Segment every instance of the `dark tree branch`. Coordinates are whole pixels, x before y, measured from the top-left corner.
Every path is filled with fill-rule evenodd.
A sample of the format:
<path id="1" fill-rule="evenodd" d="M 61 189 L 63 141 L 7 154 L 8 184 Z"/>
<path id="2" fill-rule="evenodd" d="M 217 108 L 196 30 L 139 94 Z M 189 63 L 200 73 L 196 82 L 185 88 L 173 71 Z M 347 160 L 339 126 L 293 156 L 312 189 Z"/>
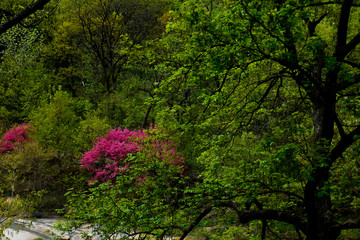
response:
<path id="1" fill-rule="evenodd" d="M 354 50 L 357 45 L 360 44 L 360 31 L 346 46 L 344 49 L 344 53 L 343 51 L 344 56 L 345 56 L 351 52 L 353 50 Z"/>
<path id="2" fill-rule="evenodd" d="M 338 91 L 341 91 L 346 89 L 359 83 L 360 83 L 360 74 L 359 74 L 355 76 L 354 75 L 354 80 L 352 81 L 345 81 L 338 84 L 337 87 Z"/>
<path id="3" fill-rule="evenodd" d="M 335 48 L 334 57 L 338 60 L 342 60 L 346 55 L 345 47 L 348 34 L 348 25 L 350 14 L 350 12 L 353 0 L 344 0 L 342 4 L 340 16 L 338 25 L 337 30 L 337 40 Z"/>
<path id="4" fill-rule="evenodd" d="M 248 223 L 254 220 L 275 220 L 288 223 L 294 226 L 299 229 L 303 232 L 305 232 L 306 228 L 306 222 L 303 221 L 299 218 L 295 216 L 285 212 L 273 210 L 259 209 L 261 210 L 247 210 L 239 211 L 237 207 L 237 206 L 230 202 L 226 202 L 218 204 L 223 207 L 227 207 L 234 210 L 237 214 L 239 223 L 244 224 Z"/>
<path id="5" fill-rule="evenodd" d="M 273 30 L 268 28 L 265 24 L 265 23 L 258 19 L 257 17 L 250 13 L 249 9 L 248 8 L 244 3 L 242 0 L 240 3 L 245 10 L 246 14 L 250 17 L 252 21 L 256 22 L 261 25 L 262 28 L 272 37 L 280 42 L 284 45 L 286 46 L 286 44 L 279 36 L 275 35 Z M 253 37 L 254 43 L 257 43 L 257 41 L 253 34 L 252 35 L 253 23 L 250 27 L 250 32 L 252 39 Z"/>
<path id="6" fill-rule="evenodd" d="M 351 67 L 360 69 L 360 64 L 355 63 L 348 60 L 343 60 L 343 62 L 351 66 Z"/>
<path id="7" fill-rule="evenodd" d="M 296 227 L 302 231 L 305 232 L 306 226 L 305 222 L 301 221 L 301 219 L 287 213 L 279 211 L 273 210 L 259 210 L 255 211 L 253 210 L 251 211 L 239 211 L 238 213 L 239 221 L 244 224 L 254 220 L 259 220 L 264 219 L 271 220 L 275 220 L 288 223 Z"/>
<path id="8" fill-rule="evenodd" d="M 306 222 L 302 221 L 301 218 L 297 217 L 293 215 L 282 211 L 261 209 L 257 210 L 247 210 L 239 211 L 236 203 L 230 202 L 219 202 L 214 204 L 217 207 L 222 207 L 229 208 L 235 211 L 237 215 L 239 224 L 245 224 L 255 220 L 274 220 L 288 223 L 292 225 L 303 232 L 306 232 Z M 182 235 L 179 240 L 184 240 L 187 236 L 202 220 L 205 217 L 213 210 L 213 205 L 203 210 L 200 214 L 190 226 L 186 229 L 184 231 Z"/>
<path id="9" fill-rule="evenodd" d="M 338 143 L 332 150 L 330 154 L 330 164 L 334 163 L 338 157 L 339 158 L 342 154 L 342 153 L 356 141 L 355 136 L 360 134 L 360 126 L 357 126 L 353 131 L 346 135 L 342 137 L 340 141 Z"/>
<path id="10" fill-rule="evenodd" d="M 262 224 L 261 235 L 261 240 L 264 240 L 266 236 L 267 220 L 265 219 L 261 219 Z M 251 206 L 251 204 L 255 204 L 259 210 L 263 210 L 263 204 L 259 202 L 255 197 L 252 202 L 248 205 L 246 209 L 249 210 Z"/>
<path id="11" fill-rule="evenodd" d="M 351 220 L 349 220 L 347 221 L 342 224 L 336 225 L 335 227 L 342 229 L 360 229 L 360 222 L 358 222 Z"/>
<path id="12" fill-rule="evenodd" d="M 284 36 L 286 40 L 282 40 L 279 36 L 275 35 L 272 30 L 267 27 L 265 23 L 258 19 L 249 12 L 246 5 L 242 2 L 240 2 L 251 19 L 261 25 L 262 28 L 272 37 L 278 41 L 282 43 L 287 50 L 292 55 L 292 59 L 286 58 L 275 58 L 268 54 L 264 52 L 258 44 L 257 39 L 253 33 L 252 35 L 253 25 L 251 25 L 249 30 L 251 38 L 253 39 L 256 49 L 263 57 L 276 62 L 288 69 L 292 72 L 293 77 L 296 81 L 307 93 L 311 99 L 314 99 L 314 87 L 321 93 L 323 92 L 323 87 L 321 83 L 317 81 L 305 70 L 298 64 L 298 54 L 296 48 L 296 44 L 290 27 L 284 24 L 285 32 Z M 319 22 L 325 18 L 327 14 L 325 14 L 318 19 Z M 308 84 L 309 80 L 314 86 Z M 319 23 L 315 23 L 315 27 Z"/>
<path id="13" fill-rule="evenodd" d="M 152 107 L 151 103 L 148 107 L 148 108 L 144 117 L 143 122 L 141 128 L 144 129 L 147 125 L 147 123 Z"/>
<path id="14" fill-rule="evenodd" d="M 291 64 L 287 61 L 283 59 L 279 59 L 273 58 L 270 60 L 273 60 L 277 62 L 291 71 L 291 76 L 301 88 L 305 90 L 306 94 L 310 97 L 311 100 L 314 100 L 314 89 L 322 93 L 323 91 L 323 87 L 321 83 L 322 82 L 319 82 L 315 81 L 309 72 L 303 69 L 299 64 L 295 63 Z M 310 83 L 312 84 L 307 84 Z"/>
<path id="15" fill-rule="evenodd" d="M 319 6 L 332 5 L 340 5 L 341 3 L 341 1 L 330 1 L 328 2 L 324 2 L 312 3 L 305 6 L 308 7 L 315 7 Z M 350 6 L 359 7 L 360 5 L 360 4 L 353 4 Z"/>
<path id="16" fill-rule="evenodd" d="M 37 17 L 35 12 L 35 16 L 38 18 L 31 23 L 26 25 L 22 23 L 19 23 L 22 27 L 27 28 L 33 28 L 37 26 L 45 19 L 54 13 L 55 10 L 58 6 L 61 0 L 58 0 L 57 4 L 50 9 L 52 10 L 50 10 L 42 16 L 38 16 Z"/>
<path id="17" fill-rule="evenodd" d="M 340 121 L 340 120 L 337 115 L 338 114 L 334 113 L 334 120 L 335 122 L 341 137 L 341 138 L 346 137 L 346 134 L 343 128 L 343 126 Z"/>
<path id="18" fill-rule="evenodd" d="M 38 0 L 38 1 L 32 4 L 27 7 L 21 12 L 16 15 L 6 22 L 4 24 L 0 25 L 0 35 L 4 33 L 8 30 L 14 26 L 18 24 L 23 20 L 32 14 L 39 10 L 43 9 L 43 7 L 51 0 Z"/>
<path id="19" fill-rule="evenodd" d="M 264 81 L 262 82 L 269 82 L 269 84 L 265 92 L 262 96 L 260 100 L 256 101 L 247 101 L 246 100 L 252 91 L 253 92 L 256 88 L 260 86 L 262 84 L 258 84 L 256 87 L 249 91 L 249 95 L 248 93 L 240 102 L 244 100 L 245 100 L 244 109 L 248 104 L 256 102 L 256 106 L 253 110 L 245 112 L 245 113 L 239 116 L 240 111 L 241 112 L 242 108 L 236 111 L 232 120 L 230 120 L 228 124 L 229 124 L 235 119 L 242 119 L 242 122 L 236 130 L 235 132 L 239 131 L 241 127 L 246 126 L 248 126 L 252 121 L 254 117 L 254 116 L 261 107 L 268 95 L 270 94 L 271 90 L 276 84 L 280 77 L 275 75 L 276 76 L 271 76 Z"/>
<path id="20" fill-rule="evenodd" d="M 316 26 L 330 13 L 328 12 L 327 12 L 321 16 L 318 20 L 314 21 L 308 21 L 307 25 L 308 27 L 309 35 L 312 36 L 314 35 Z"/>
<path id="21" fill-rule="evenodd" d="M 143 91 L 149 94 L 150 97 L 154 97 L 153 90 L 140 87 L 136 88 L 141 91 Z"/>
<path id="22" fill-rule="evenodd" d="M 203 218 L 211 212 L 213 207 L 208 207 L 210 208 L 206 208 L 196 219 L 183 233 L 179 240 L 181 240 L 185 239 L 188 234 L 200 223 Z"/>
<path id="23" fill-rule="evenodd" d="M 284 194 L 286 195 L 295 197 L 301 200 L 303 200 L 305 199 L 301 196 L 295 193 L 283 190 L 274 189 L 272 188 L 267 184 L 258 180 L 255 180 L 251 181 L 247 181 L 251 183 L 256 183 L 261 185 L 263 187 L 269 190 L 259 193 L 261 194 L 278 193 Z"/>
<path id="24" fill-rule="evenodd" d="M 4 15 L 9 18 L 10 18 L 14 15 L 12 13 L 4 9 L 0 9 L 0 14 L 1 18 L 3 14 Z"/>

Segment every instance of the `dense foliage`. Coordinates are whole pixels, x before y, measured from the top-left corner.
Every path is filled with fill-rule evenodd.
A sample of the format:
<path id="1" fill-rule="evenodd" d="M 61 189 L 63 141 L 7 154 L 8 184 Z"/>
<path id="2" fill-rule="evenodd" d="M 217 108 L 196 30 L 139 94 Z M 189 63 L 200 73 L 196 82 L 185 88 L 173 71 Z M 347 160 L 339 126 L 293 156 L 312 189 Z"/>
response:
<path id="1" fill-rule="evenodd" d="M 185 237 L 220 239 L 351 239 L 359 236 L 360 222 L 359 117 L 360 91 L 360 30 L 358 25 L 360 2 L 356 0 L 327 1 L 323 0 L 200 0 L 169 1 L 133 0 L 63 0 L 59 2 L 50 0 L 22 1 L 5 0 L 0 3 L 0 134 L 1 200 L 5 203 L 0 205 L 4 216 L 22 216 L 22 203 L 29 194 L 44 195 L 37 208 L 41 211 L 53 211 L 57 208 L 66 209 L 64 217 L 71 221 L 58 225 L 64 232 L 86 223 L 106 240 L 115 236 L 148 238 Z M 7 208 L 9 201 L 16 203 L 14 208 Z"/>

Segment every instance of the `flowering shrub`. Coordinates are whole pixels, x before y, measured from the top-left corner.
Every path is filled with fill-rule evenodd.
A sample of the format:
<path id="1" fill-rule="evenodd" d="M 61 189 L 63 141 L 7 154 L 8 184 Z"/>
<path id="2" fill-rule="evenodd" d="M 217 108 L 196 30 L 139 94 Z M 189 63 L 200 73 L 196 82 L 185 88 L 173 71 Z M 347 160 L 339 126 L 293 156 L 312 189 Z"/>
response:
<path id="1" fill-rule="evenodd" d="M 0 141 L 0 155 L 3 154 L 7 153 L 12 150 L 13 150 L 18 146 L 28 141 L 29 141 L 28 130 L 32 130 L 32 126 L 28 123 L 22 123 L 24 124 L 20 124 L 17 126 L 12 128 L 5 133 L 3 137 Z"/>
<path id="2" fill-rule="evenodd" d="M 95 176 L 90 182 L 97 180 L 104 182 L 114 178 L 118 174 L 123 174 L 128 170 L 130 170 L 135 161 L 139 162 L 139 159 L 136 158 L 135 153 L 142 153 L 142 157 L 146 160 L 158 160 L 164 162 L 169 162 L 174 166 L 182 166 L 184 162 L 182 157 L 177 153 L 174 144 L 169 140 L 162 139 L 159 135 L 160 131 L 157 127 L 152 127 L 148 130 L 143 130 L 113 129 L 111 130 L 103 137 L 98 138 L 94 145 L 92 150 L 85 153 L 81 161 L 82 167 L 90 171 Z M 146 180 L 146 176 L 138 177 L 138 181 L 141 182 Z"/>

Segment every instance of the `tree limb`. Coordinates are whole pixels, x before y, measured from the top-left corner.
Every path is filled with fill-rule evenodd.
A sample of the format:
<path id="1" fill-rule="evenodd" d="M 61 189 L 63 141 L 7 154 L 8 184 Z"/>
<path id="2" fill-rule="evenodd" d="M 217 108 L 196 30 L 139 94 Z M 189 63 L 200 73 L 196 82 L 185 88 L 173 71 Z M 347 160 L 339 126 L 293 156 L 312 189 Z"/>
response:
<path id="1" fill-rule="evenodd" d="M 337 115 L 338 114 L 334 113 L 334 120 L 340 134 L 341 138 L 346 137 L 345 130 L 344 132 L 343 126 L 340 121 L 340 120 Z"/>
<path id="2" fill-rule="evenodd" d="M 343 51 L 344 56 L 345 56 L 353 50 L 354 50 L 357 45 L 360 44 L 360 31 L 345 47 Z"/>
<path id="3" fill-rule="evenodd" d="M 262 220 L 260 219 L 275 220 L 285 222 L 286 222 L 297 227 L 302 231 L 305 232 L 306 226 L 306 224 L 298 218 L 294 216 L 284 212 L 273 210 L 259 210 L 255 211 L 253 210 L 251 211 L 244 211 L 238 212 L 238 215 L 240 223 L 247 223 L 254 220 Z"/>
<path id="4" fill-rule="evenodd" d="M 354 76 L 354 80 L 352 81 L 348 81 L 340 82 L 337 86 L 338 91 L 341 91 L 346 89 L 359 83 L 360 83 L 360 74 L 357 74 L 359 75 Z"/>
<path id="5" fill-rule="evenodd" d="M 306 223 L 299 218 L 295 216 L 285 212 L 273 210 L 266 209 L 254 210 L 246 210 L 240 211 L 230 202 L 221 203 L 220 206 L 224 207 L 228 207 L 236 211 L 238 218 L 239 223 L 245 224 L 250 222 L 254 220 L 275 220 L 288 223 L 294 226 L 304 232 L 306 231 Z"/>
<path id="6" fill-rule="evenodd" d="M 360 126 L 357 126 L 353 131 L 346 135 L 342 137 L 340 141 L 337 144 L 332 150 L 330 154 L 330 164 L 331 164 L 336 161 L 336 159 L 340 157 L 345 150 L 355 142 L 355 135 L 359 135 L 360 133 Z"/>
<path id="7" fill-rule="evenodd" d="M 332 5 L 339 5 L 342 3 L 339 1 L 327 1 L 329 2 L 324 2 L 312 3 L 305 6 L 306 7 L 315 7 L 319 6 Z M 360 5 L 360 4 L 352 4 L 352 6 L 357 7 L 359 7 Z"/>
<path id="8" fill-rule="evenodd" d="M 342 224 L 336 226 L 334 226 L 339 228 L 342 229 L 360 229 L 360 222 L 358 222 L 351 220 L 349 220 L 347 221 Z"/>
<path id="9" fill-rule="evenodd" d="M 295 197 L 300 200 L 304 200 L 305 199 L 301 196 L 295 193 L 283 190 L 274 189 L 272 188 L 267 184 L 258 180 L 252 180 L 254 181 L 249 181 L 247 182 L 253 183 L 257 183 L 261 185 L 263 187 L 267 189 L 268 189 L 268 191 L 264 191 L 259 194 L 263 194 L 276 193 L 284 194 L 286 195 Z"/>
<path id="10" fill-rule="evenodd" d="M 338 25 L 337 30 L 337 40 L 335 48 L 334 57 L 338 60 L 339 60 L 343 59 L 346 55 L 345 47 L 348 34 L 348 25 L 350 14 L 350 12 L 353 0 L 344 0 L 342 4 L 340 16 Z"/>
<path id="11" fill-rule="evenodd" d="M 22 11 L 3 24 L 0 25 L 0 35 L 4 33 L 8 30 L 14 26 L 18 24 L 23 20 L 32 14 L 39 10 L 43 9 L 43 8 L 46 4 L 50 2 L 50 0 L 39 0 L 34 3 L 28 6 Z"/>
<path id="12" fill-rule="evenodd" d="M 343 60 L 343 62 L 351 66 L 351 67 L 360 69 L 360 64 L 355 63 L 348 60 Z"/>
<path id="13" fill-rule="evenodd" d="M 314 21 L 308 21 L 307 24 L 310 37 L 311 36 L 313 36 L 314 35 L 316 26 L 330 13 L 328 12 L 327 12 L 321 16 L 320 17 L 320 18 Z"/>
<path id="14" fill-rule="evenodd" d="M 210 208 L 206 208 L 196 219 L 183 233 L 179 240 L 181 240 L 185 239 L 186 236 L 199 224 L 204 217 L 212 211 L 212 207 L 208 207 Z"/>
<path id="15" fill-rule="evenodd" d="M 141 128 L 143 129 L 147 126 L 147 122 L 152 108 L 152 104 L 151 103 L 148 107 L 148 108 L 144 117 L 143 122 Z"/>
<path id="16" fill-rule="evenodd" d="M 232 202 L 219 202 L 214 205 L 217 207 L 223 207 L 233 209 L 236 213 L 238 217 L 238 222 L 241 224 L 245 224 L 255 220 L 274 220 L 288 223 L 292 225 L 303 232 L 307 231 L 306 230 L 306 222 L 302 221 L 301 218 L 295 216 L 291 214 L 285 212 L 274 210 L 265 209 L 253 210 L 247 210 L 239 211 L 237 205 Z M 205 217 L 213 210 L 213 205 L 203 210 L 193 223 L 186 229 L 184 231 L 182 235 L 179 240 L 184 240 L 187 236 L 202 220 Z"/>

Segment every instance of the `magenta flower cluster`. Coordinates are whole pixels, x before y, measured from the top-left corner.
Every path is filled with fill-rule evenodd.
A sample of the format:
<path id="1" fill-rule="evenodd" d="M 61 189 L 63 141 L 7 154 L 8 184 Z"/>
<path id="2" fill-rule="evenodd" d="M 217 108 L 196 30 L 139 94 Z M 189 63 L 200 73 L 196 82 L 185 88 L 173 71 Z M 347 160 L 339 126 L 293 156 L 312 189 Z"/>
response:
<path id="1" fill-rule="evenodd" d="M 139 151 L 139 147 L 135 140 L 136 139 L 140 139 L 145 137 L 147 135 L 142 131 L 131 131 L 127 129 L 122 129 L 111 129 L 106 136 L 98 138 L 94 145 L 92 150 L 85 153 L 81 161 L 82 167 L 90 171 L 94 176 L 94 177 L 90 182 L 97 180 L 102 181 L 107 181 L 110 179 L 114 178 L 116 174 L 120 172 L 124 173 L 129 167 L 124 161 L 130 153 L 135 153 Z"/>
<path id="2" fill-rule="evenodd" d="M 94 177 L 88 182 L 90 183 L 96 180 L 104 182 L 114 178 L 118 174 L 124 174 L 131 166 L 131 162 L 128 157 L 133 154 L 143 150 L 148 158 L 157 159 L 162 161 L 167 160 L 174 166 L 178 166 L 184 163 L 183 159 L 180 155 L 176 153 L 175 146 L 169 141 L 161 140 L 156 137 L 156 133 L 160 129 L 152 127 L 148 130 L 137 130 L 119 129 L 121 128 L 111 130 L 103 137 L 98 138 L 94 145 L 92 150 L 85 153 L 81 161 L 82 167 L 90 171 Z M 141 178 L 137 180 L 140 182 L 146 181 L 146 177 Z"/>
<path id="3" fill-rule="evenodd" d="M 25 142 L 29 141 L 28 129 L 29 130 L 33 129 L 29 123 L 18 124 L 17 126 L 12 128 L 5 133 L 3 137 L 0 141 L 0 155 L 5 154 L 13 150 L 21 144 L 25 143 Z"/>

